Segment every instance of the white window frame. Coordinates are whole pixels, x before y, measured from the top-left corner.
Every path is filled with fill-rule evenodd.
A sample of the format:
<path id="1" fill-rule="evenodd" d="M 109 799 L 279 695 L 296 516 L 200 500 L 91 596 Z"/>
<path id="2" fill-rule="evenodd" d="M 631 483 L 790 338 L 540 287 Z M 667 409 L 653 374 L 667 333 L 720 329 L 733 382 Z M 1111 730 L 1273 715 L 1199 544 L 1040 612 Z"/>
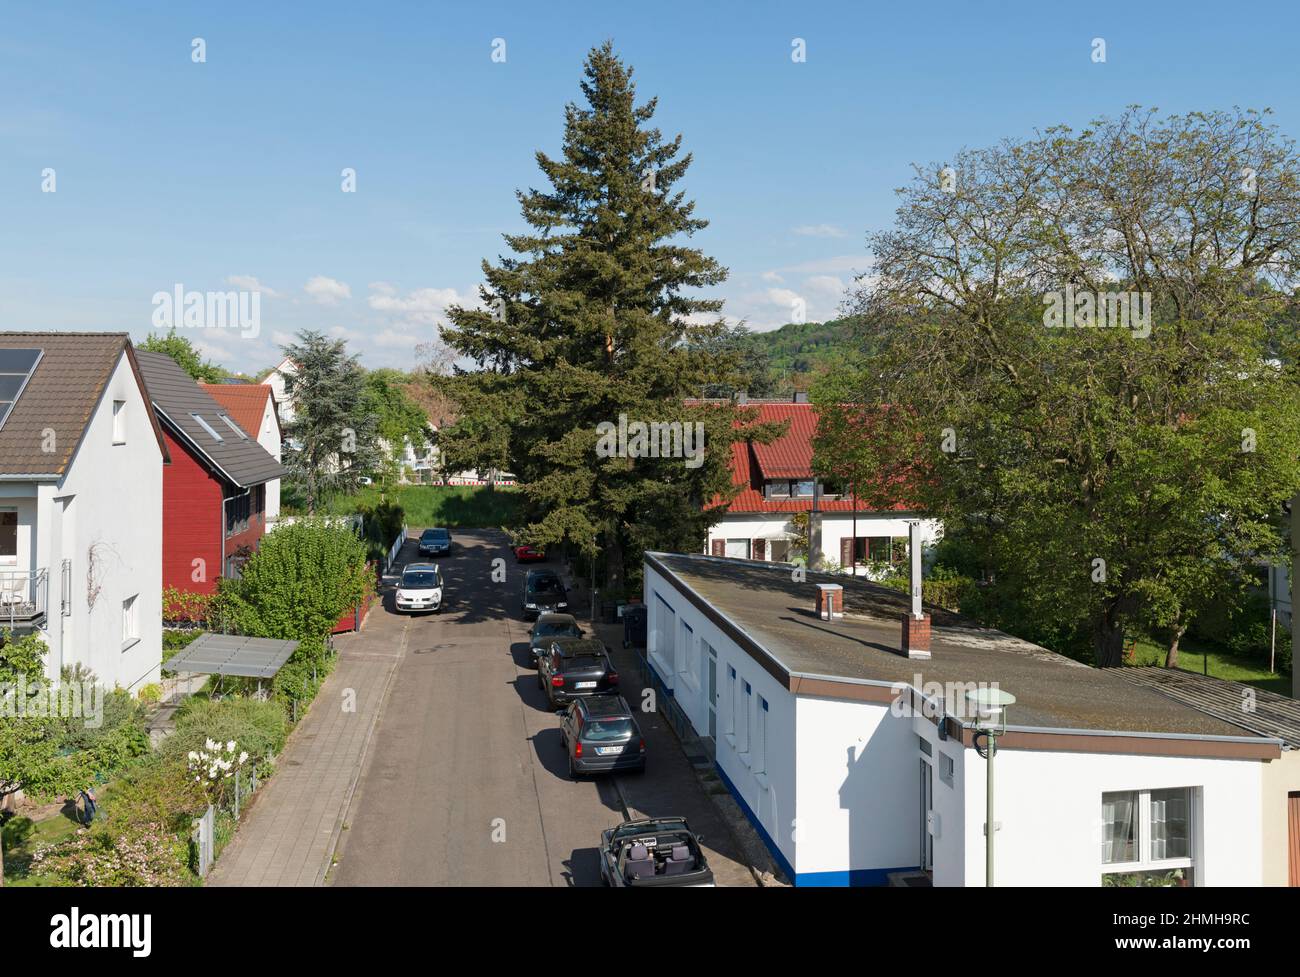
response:
<path id="1" fill-rule="evenodd" d="M 678 667 L 683 683 L 693 690 L 698 691 L 700 686 L 696 679 L 698 664 L 696 658 L 696 652 L 698 645 L 693 628 L 683 619 L 679 619 L 680 645 L 683 653 L 679 656 Z"/>
<path id="2" fill-rule="evenodd" d="M 755 723 L 751 748 L 751 769 L 756 776 L 766 773 L 766 743 L 767 717 L 769 709 L 767 700 L 761 695 L 755 695 Z"/>
<path id="3" fill-rule="evenodd" d="M 242 430 L 226 413 L 220 413 L 217 417 L 226 424 L 238 438 L 245 441 L 249 440 L 247 433 Z"/>
<path id="4" fill-rule="evenodd" d="M 126 400 L 113 400 L 112 405 L 112 413 L 113 445 L 124 445 L 126 441 Z"/>
<path id="5" fill-rule="evenodd" d="M 139 631 L 139 622 L 138 593 L 125 599 L 122 604 L 122 649 L 126 650 L 140 640 Z"/>
<path id="6" fill-rule="evenodd" d="M 1194 787 L 1177 787 L 1173 788 L 1150 788 L 1137 790 L 1105 791 L 1102 796 L 1103 806 L 1107 795 L 1135 795 L 1137 807 L 1137 828 L 1135 842 L 1137 860 L 1122 862 L 1104 862 L 1104 846 L 1102 853 L 1102 875 L 1156 871 L 1171 871 L 1181 868 L 1192 869 L 1194 884 L 1199 827 L 1197 813 L 1200 788 Z M 1185 857 L 1154 859 L 1150 855 L 1152 841 L 1151 794 L 1161 790 L 1184 790 L 1187 796 L 1187 846 L 1190 853 Z M 1102 845 L 1104 844 L 1104 819 Z"/>
<path id="7" fill-rule="evenodd" d="M 741 697 L 737 705 L 737 710 L 739 717 L 736 733 L 736 749 L 743 761 L 749 764 L 751 720 L 750 715 L 753 699 L 752 687 L 748 681 L 740 677 L 737 691 Z"/>
<path id="8" fill-rule="evenodd" d="M 725 704 L 723 709 L 724 717 L 724 734 L 730 744 L 734 747 L 736 741 L 735 736 L 736 723 L 735 725 L 737 675 L 733 666 L 727 663 L 726 668 Z"/>

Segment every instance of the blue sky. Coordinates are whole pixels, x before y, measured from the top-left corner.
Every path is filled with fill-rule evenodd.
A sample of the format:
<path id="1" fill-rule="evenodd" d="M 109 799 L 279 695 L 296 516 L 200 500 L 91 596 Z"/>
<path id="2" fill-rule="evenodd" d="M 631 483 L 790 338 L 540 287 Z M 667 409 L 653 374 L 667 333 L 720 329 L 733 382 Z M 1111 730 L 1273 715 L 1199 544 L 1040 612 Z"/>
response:
<path id="1" fill-rule="evenodd" d="M 410 364 L 415 343 L 432 337 L 447 303 L 475 298 L 481 258 L 502 252 L 501 233 L 521 229 L 514 190 L 539 183 L 533 152 L 558 150 L 565 102 L 576 99 L 583 55 L 607 37 L 634 67 L 640 95 L 660 97 L 657 124 L 696 155 L 684 186 L 711 225 L 694 240 L 732 271 L 718 292 L 730 317 L 764 330 L 788 320 L 793 296 L 805 300 L 810 321 L 833 315 L 845 286 L 866 266 L 865 234 L 888 226 L 911 162 L 941 164 L 956 152 L 1060 123 L 1076 126 L 1134 103 L 1170 110 L 1271 107 L 1283 132 L 1300 136 L 1300 89 L 1293 69 L 1300 17 L 1295 4 L 973 3 L 564 2 L 536 3 L 171 3 L 0 3 L 0 329 L 125 329 L 140 339 L 149 333 L 153 294 L 180 284 L 199 291 L 256 285 L 263 290 L 259 335 L 209 329 L 189 333 L 211 356 L 233 369 L 255 370 L 278 361 L 278 344 L 308 326 L 344 336 L 369 366 Z M 356 169 L 357 193 L 340 192 L 342 168 Z M 791 61 L 793 38 L 806 40 L 806 62 Z M 1106 41 L 1106 63 L 1090 59 L 1095 36 Z M 42 171 L 55 170 L 56 193 L 42 193 Z M 195 37 L 206 42 L 206 63 L 190 59 Z M 492 61 L 493 39 L 505 39 L 505 62 Z"/>

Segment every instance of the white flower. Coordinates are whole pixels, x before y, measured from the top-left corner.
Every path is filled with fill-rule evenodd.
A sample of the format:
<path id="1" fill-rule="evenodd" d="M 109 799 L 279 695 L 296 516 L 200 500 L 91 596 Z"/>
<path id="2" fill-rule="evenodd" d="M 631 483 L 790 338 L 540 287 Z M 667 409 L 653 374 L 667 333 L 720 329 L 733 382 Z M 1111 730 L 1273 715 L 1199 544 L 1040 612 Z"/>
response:
<path id="1" fill-rule="evenodd" d="M 247 761 L 249 754 L 245 751 L 240 754 L 238 762 L 241 764 L 245 763 Z"/>
<path id="2" fill-rule="evenodd" d="M 209 750 L 214 750 L 219 748 L 219 744 L 214 741 L 210 738 L 207 738 L 205 742 L 205 748 Z"/>
<path id="3" fill-rule="evenodd" d="M 188 756 L 189 761 L 195 761 L 199 758 L 197 752 L 193 751 L 189 751 Z"/>
<path id="4" fill-rule="evenodd" d="M 228 742 L 226 747 L 227 751 L 233 753 L 236 748 L 236 741 L 232 740 Z"/>

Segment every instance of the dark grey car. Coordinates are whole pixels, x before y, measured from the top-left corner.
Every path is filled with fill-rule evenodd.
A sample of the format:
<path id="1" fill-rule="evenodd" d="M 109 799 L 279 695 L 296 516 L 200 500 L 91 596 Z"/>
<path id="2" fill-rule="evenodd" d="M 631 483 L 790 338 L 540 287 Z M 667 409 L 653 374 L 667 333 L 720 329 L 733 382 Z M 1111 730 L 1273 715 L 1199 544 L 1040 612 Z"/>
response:
<path id="1" fill-rule="evenodd" d="M 583 633 L 575 618 L 571 614 L 557 613 L 540 614 L 529 633 L 531 665 L 536 669 L 539 659 L 546 653 L 554 639 L 564 637 L 581 638 Z"/>
<path id="2" fill-rule="evenodd" d="M 646 744 L 632 711 L 621 695 L 600 695 L 575 699 L 561 720 L 561 735 L 568 758 L 570 778 L 583 774 L 628 771 L 643 773 L 646 767 Z"/>

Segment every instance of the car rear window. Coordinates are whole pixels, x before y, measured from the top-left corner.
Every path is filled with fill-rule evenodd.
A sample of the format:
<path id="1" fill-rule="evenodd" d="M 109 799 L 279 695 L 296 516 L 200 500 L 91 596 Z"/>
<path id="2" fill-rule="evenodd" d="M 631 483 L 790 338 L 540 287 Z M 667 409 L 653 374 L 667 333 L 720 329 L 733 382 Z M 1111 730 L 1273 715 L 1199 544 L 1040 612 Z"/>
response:
<path id="1" fill-rule="evenodd" d="M 625 739 L 631 736 L 634 730 L 631 718 L 623 718 L 589 720 L 583 727 L 581 738 L 586 741 L 613 741 Z"/>
<path id="2" fill-rule="evenodd" d="M 548 594 L 560 592 L 562 588 L 557 580 L 547 578 L 536 582 L 530 588 L 531 592 L 538 594 Z"/>
<path id="3" fill-rule="evenodd" d="M 579 654 L 563 659 L 563 667 L 565 671 L 605 666 L 605 659 L 603 655 Z"/>

